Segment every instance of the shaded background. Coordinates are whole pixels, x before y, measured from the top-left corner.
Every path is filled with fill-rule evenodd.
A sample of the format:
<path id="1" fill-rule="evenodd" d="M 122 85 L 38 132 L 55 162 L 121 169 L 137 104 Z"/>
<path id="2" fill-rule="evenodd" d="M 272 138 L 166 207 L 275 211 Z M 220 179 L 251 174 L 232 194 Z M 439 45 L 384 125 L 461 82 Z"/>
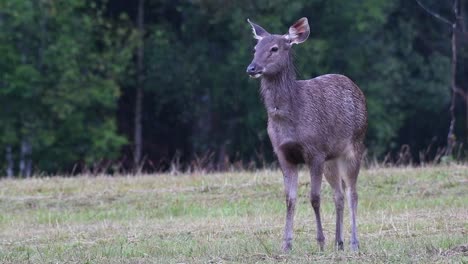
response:
<path id="1" fill-rule="evenodd" d="M 450 120 L 451 82 L 455 81 L 461 92 L 455 97 L 454 158 L 466 157 L 468 130 L 468 47 L 468 0 L 458 0 L 459 17 L 454 16 L 454 0 L 420 0 L 424 6 L 443 17 L 439 20 L 427 12 L 415 1 L 401 0 L 366 0 L 352 1 L 330 0 L 274 1 L 172 0 L 2 0 L 0 6 L 0 175 L 30 175 L 34 173 L 76 173 L 84 170 L 129 171 L 137 167 L 146 171 L 199 168 L 221 170 L 236 167 L 251 168 L 271 164 L 274 160 L 266 129 L 266 116 L 258 91 L 259 84 L 244 73 L 251 60 L 254 42 L 246 17 L 251 19 L 273 33 L 286 33 L 289 26 L 300 17 L 307 16 L 312 30 L 308 41 L 295 47 L 298 76 L 305 79 L 328 73 L 342 73 L 354 80 L 366 94 L 369 111 L 368 159 L 389 162 L 415 163 L 438 160 L 446 145 Z M 455 75 L 452 69 L 452 25 L 442 19 L 455 23 L 456 64 Z"/>

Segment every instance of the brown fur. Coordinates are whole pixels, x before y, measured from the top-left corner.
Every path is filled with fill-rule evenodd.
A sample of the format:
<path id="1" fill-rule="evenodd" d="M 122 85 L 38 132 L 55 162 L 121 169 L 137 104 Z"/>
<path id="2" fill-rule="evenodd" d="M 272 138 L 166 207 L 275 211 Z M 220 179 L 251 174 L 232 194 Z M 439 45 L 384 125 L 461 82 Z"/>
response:
<path id="1" fill-rule="evenodd" d="M 351 246 L 353 250 L 357 250 L 358 246 L 356 222 L 357 198 L 356 183 L 364 147 L 363 143 L 367 127 L 367 113 L 364 95 L 355 83 L 345 76 L 336 74 L 329 74 L 306 80 L 296 80 L 291 51 L 291 46 L 306 41 L 309 31 L 307 19 L 303 18 L 294 24 L 286 35 L 272 35 L 258 25 L 251 23 L 255 37 L 259 40 L 255 48 L 254 59 L 246 71 L 252 76 L 261 76 L 261 93 L 268 115 L 268 133 L 285 178 L 285 188 L 287 211 L 283 248 L 286 252 L 292 248 L 292 229 L 297 191 L 297 165 L 303 163 L 310 165 L 311 183 L 310 200 L 315 213 L 317 224 L 317 239 L 322 250 L 324 239 L 320 215 L 320 191 L 323 173 L 335 192 L 334 197 L 337 214 L 336 231 L 336 247 L 343 249 L 343 232 L 342 228 L 344 200 L 343 189 L 343 181 L 347 190 L 350 206 L 352 231 Z"/>

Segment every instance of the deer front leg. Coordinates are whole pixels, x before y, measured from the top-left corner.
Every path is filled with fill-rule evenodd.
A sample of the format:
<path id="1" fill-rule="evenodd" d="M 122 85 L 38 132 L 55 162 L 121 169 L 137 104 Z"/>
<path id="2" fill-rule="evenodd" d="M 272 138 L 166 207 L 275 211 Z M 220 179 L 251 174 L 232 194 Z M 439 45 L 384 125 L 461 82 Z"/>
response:
<path id="1" fill-rule="evenodd" d="M 297 166 L 289 163 L 284 160 L 281 164 L 284 180 L 284 187 L 286 202 L 287 211 L 286 212 L 286 219 L 282 249 L 284 252 L 288 252 L 292 249 L 293 231 L 293 224 L 294 220 L 295 210 L 297 195 L 298 179 Z"/>
<path id="2" fill-rule="evenodd" d="M 314 211 L 316 219 L 317 233 L 316 237 L 320 250 L 323 251 L 325 243 L 325 238 L 323 234 L 323 230 L 321 221 L 320 210 L 320 196 L 321 186 L 323 174 L 323 170 L 324 160 L 322 159 L 315 159 L 311 164 L 310 170 L 311 182 L 310 201 Z"/>

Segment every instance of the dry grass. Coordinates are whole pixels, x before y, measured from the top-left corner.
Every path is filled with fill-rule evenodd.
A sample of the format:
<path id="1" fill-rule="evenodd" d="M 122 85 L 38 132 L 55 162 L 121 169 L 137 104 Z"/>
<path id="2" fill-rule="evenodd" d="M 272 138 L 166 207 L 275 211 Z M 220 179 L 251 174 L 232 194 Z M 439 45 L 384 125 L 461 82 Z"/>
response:
<path id="1" fill-rule="evenodd" d="M 173 176 L 167 175 L 109 176 L 66 178 L 59 177 L 0 181 L 0 263 L 234 263 L 267 263 L 350 262 L 361 263 L 414 262 L 427 263 L 468 262 L 468 167 L 454 165 L 449 167 L 403 168 L 382 168 L 363 171 L 359 181 L 360 204 L 359 209 L 360 253 L 338 252 L 333 250 L 334 224 L 334 207 L 329 186 L 324 184 L 322 213 L 328 246 L 324 252 L 319 252 L 314 239 L 315 223 L 307 197 L 309 181 L 305 172 L 301 173 L 299 196 L 296 218 L 294 248 L 292 254 L 282 255 L 280 248 L 285 209 L 282 188 L 282 177 L 278 171 L 245 172 L 203 175 L 197 174 Z M 345 238 L 349 237 L 347 224 Z"/>

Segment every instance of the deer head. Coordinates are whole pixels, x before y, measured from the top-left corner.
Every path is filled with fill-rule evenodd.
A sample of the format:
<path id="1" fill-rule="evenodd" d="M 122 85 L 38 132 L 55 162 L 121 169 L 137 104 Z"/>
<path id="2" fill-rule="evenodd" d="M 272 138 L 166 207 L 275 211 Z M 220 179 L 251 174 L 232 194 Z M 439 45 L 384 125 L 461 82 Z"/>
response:
<path id="1" fill-rule="evenodd" d="M 256 78 L 263 76 L 269 76 L 276 75 L 284 69 L 289 61 L 290 51 L 293 44 L 298 44 L 303 42 L 308 38 L 310 31 L 307 18 L 304 17 L 300 19 L 291 26 L 288 33 L 283 35 L 270 34 L 260 26 L 248 20 L 252 28 L 254 38 L 258 40 L 258 41 L 254 49 L 254 57 L 252 62 L 247 68 L 247 72 L 251 77 Z"/>

